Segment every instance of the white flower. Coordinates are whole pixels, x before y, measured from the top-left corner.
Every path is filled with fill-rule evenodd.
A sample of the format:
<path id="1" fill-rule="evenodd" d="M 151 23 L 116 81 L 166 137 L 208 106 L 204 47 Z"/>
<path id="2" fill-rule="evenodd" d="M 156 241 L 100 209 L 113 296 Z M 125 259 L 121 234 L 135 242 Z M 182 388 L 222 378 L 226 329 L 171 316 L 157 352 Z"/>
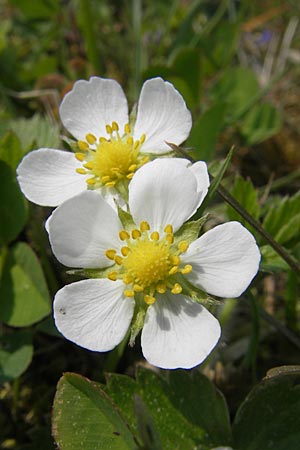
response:
<path id="1" fill-rule="evenodd" d="M 182 97 L 172 84 L 159 78 L 147 80 L 142 87 L 138 103 L 136 121 L 130 125 L 126 97 L 121 87 L 115 80 L 92 77 L 89 81 L 81 80 L 75 82 L 72 90 L 64 97 L 59 110 L 61 119 L 65 127 L 76 139 L 78 148 L 76 153 L 46 148 L 33 151 L 24 157 L 17 170 L 18 180 L 22 191 L 29 200 L 43 206 L 57 206 L 66 200 L 88 189 L 97 190 L 113 204 L 113 197 L 120 198 L 120 192 L 126 194 L 128 184 L 137 169 L 149 160 L 149 154 L 161 155 L 171 151 L 166 142 L 171 142 L 178 145 L 188 137 L 192 125 L 191 116 Z"/>
<path id="2" fill-rule="evenodd" d="M 143 354 L 149 362 L 162 368 L 190 368 L 202 362 L 216 345 L 220 335 L 220 328 L 218 320 L 200 304 L 191 299 L 191 293 L 200 289 L 214 295 L 225 297 L 237 297 L 246 289 L 258 270 L 260 258 L 260 252 L 252 235 L 239 223 L 231 222 L 215 227 L 190 244 L 184 237 L 182 226 L 196 211 L 207 192 L 209 181 L 205 162 L 198 162 L 192 165 L 187 160 L 172 158 L 155 160 L 145 165 L 136 172 L 129 186 L 129 206 L 133 221 L 124 227 L 124 212 L 121 222 L 115 210 L 94 192 L 87 191 L 67 201 L 55 210 L 49 222 L 49 233 L 51 245 L 54 253 L 62 264 L 76 268 L 83 268 L 97 278 L 97 269 L 106 268 L 105 272 L 98 271 L 98 276 L 106 277 L 79 281 L 66 286 L 56 293 L 54 304 L 54 314 L 57 327 L 65 337 L 79 345 L 91 350 L 104 352 L 112 349 L 122 341 L 133 319 L 133 328 L 144 311 L 144 324 L 141 336 Z"/>

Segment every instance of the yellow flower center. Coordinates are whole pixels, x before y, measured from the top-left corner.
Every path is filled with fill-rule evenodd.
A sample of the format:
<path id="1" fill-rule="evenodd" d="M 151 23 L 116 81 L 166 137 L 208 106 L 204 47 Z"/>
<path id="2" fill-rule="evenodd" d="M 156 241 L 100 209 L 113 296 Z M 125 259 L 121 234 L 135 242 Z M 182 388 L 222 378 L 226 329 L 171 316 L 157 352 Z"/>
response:
<path id="1" fill-rule="evenodd" d="M 180 241 L 176 246 L 174 243 L 174 236 L 172 227 L 170 224 L 165 227 L 162 239 L 157 231 L 151 232 L 149 224 L 144 220 L 140 225 L 139 229 L 133 229 L 130 234 L 124 230 L 120 231 L 119 235 L 120 239 L 127 243 L 121 249 L 120 255 L 113 249 L 107 249 L 105 254 L 107 258 L 115 262 L 115 269 L 108 274 L 108 278 L 113 281 L 120 279 L 125 283 L 124 294 L 127 297 L 133 297 L 137 293 L 142 293 L 144 301 L 149 305 L 155 302 L 157 293 L 164 294 L 168 289 L 174 294 L 178 294 L 182 292 L 182 287 L 180 283 L 180 277 L 192 271 L 192 266 L 188 264 L 182 267 L 180 255 L 188 250 L 188 245 L 187 241 Z"/>
<path id="2" fill-rule="evenodd" d="M 130 124 L 124 125 L 124 134 L 121 136 L 119 132 L 119 127 L 117 123 L 113 121 L 112 125 L 106 125 L 106 130 L 109 138 L 101 137 L 97 140 L 95 136 L 90 133 L 86 134 L 86 141 L 78 141 L 78 147 L 80 151 L 75 153 L 75 157 L 83 163 L 83 167 L 75 169 L 78 174 L 91 175 L 87 180 L 88 187 L 97 188 L 103 186 L 110 187 L 114 187 L 121 181 L 129 182 L 138 168 L 149 160 L 149 157 L 140 155 L 140 149 L 145 140 L 145 135 L 141 136 L 140 140 L 133 141 Z"/>

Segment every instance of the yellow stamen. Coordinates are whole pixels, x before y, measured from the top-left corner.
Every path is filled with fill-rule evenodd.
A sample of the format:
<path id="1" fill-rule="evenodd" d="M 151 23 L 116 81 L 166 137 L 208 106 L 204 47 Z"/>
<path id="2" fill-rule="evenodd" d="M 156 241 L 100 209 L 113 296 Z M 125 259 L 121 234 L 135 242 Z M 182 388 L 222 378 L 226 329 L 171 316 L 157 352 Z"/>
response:
<path id="1" fill-rule="evenodd" d="M 116 281 L 117 279 L 117 272 L 113 271 L 115 272 L 110 272 L 107 276 L 107 278 L 111 280 L 112 281 Z"/>
<path id="2" fill-rule="evenodd" d="M 128 173 L 126 176 L 126 178 L 130 180 L 131 179 L 133 178 L 134 174 L 135 173 Z"/>
<path id="3" fill-rule="evenodd" d="M 173 275 L 177 273 L 178 271 L 178 266 L 173 266 L 169 271 L 169 275 Z"/>
<path id="4" fill-rule="evenodd" d="M 137 149 L 138 148 L 140 144 L 139 140 L 135 141 L 134 145 L 134 149 Z"/>
<path id="5" fill-rule="evenodd" d="M 140 143 L 143 144 L 145 142 L 146 136 L 147 135 L 143 134 L 142 135 L 140 138 Z"/>
<path id="6" fill-rule="evenodd" d="M 157 231 L 153 231 L 155 232 L 152 232 L 150 236 L 152 240 L 157 241 L 158 241 L 160 237 L 158 232 Z"/>
<path id="7" fill-rule="evenodd" d="M 165 293 L 166 291 L 166 285 L 162 283 L 159 283 L 156 287 L 157 292 L 161 294 Z"/>
<path id="8" fill-rule="evenodd" d="M 124 230 L 122 230 L 119 232 L 119 236 L 122 241 L 126 240 L 130 238 L 130 236 L 128 232 Z"/>
<path id="9" fill-rule="evenodd" d="M 134 141 L 132 137 L 130 135 L 127 139 L 127 141 L 126 141 L 128 145 L 132 145 Z"/>
<path id="10" fill-rule="evenodd" d="M 150 226 L 148 222 L 146 221 L 142 221 L 140 224 L 140 229 L 142 232 L 150 230 Z"/>
<path id="11" fill-rule="evenodd" d="M 121 256 L 117 255 L 114 257 L 115 262 L 119 265 L 121 265 L 123 261 L 123 258 Z"/>
<path id="12" fill-rule="evenodd" d="M 124 130 L 125 134 L 130 134 L 131 130 L 131 128 L 129 124 L 128 123 L 124 125 Z"/>
<path id="13" fill-rule="evenodd" d="M 175 265 L 179 265 L 181 260 L 180 261 L 180 257 L 175 255 L 174 254 L 171 258 L 172 264 Z"/>
<path id="14" fill-rule="evenodd" d="M 106 130 L 107 134 L 111 135 L 112 133 L 112 127 L 111 126 L 107 124 L 106 126 Z"/>
<path id="15" fill-rule="evenodd" d="M 90 170 L 93 169 L 93 163 L 92 162 L 88 162 L 83 165 L 85 168 Z"/>
<path id="16" fill-rule="evenodd" d="M 134 172 L 137 168 L 137 164 L 133 164 L 127 169 L 131 172 Z"/>
<path id="17" fill-rule="evenodd" d="M 87 142 L 79 140 L 77 143 L 79 149 L 83 151 L 85 151 L 89 149 L 89 146 Z"/>
<path id="18" fill-rule="evenodd" d="M 124 290 L 124 293 L 125 297 L 130 297 L 128 298 L 133 297 L 134 297 L 134 291 L 132 290 Z"/>
<path id="19" fill-rule="evenodd" d="M 185 267 L 183 268 L 179 271 L 183 274 L 187 274 L 191 272 L 192 272 L 193 268 L 192 270 L 192 265 L 186 264 L 188 265 L 183 266 Z"/>
<path id="20" fill-rule="evenodd" d="M 116 185 L 116 181 L 109 181 L 111 182 L 106 182 L 105 185 L 107 187 L 114 187 Z"/>
<path id="21" fill-rule="evenodd" d="M 125 257 L 129 254 L 130 250 L 128 247 L 125 246 L 121 248 L 121 252 L 124 257 Z"/>
<path id="22" fill-rule="evenodd" d="M 165 237 L 167 241 L 171 244 L 173 244 L 174 240 L 174 235 L 172 234 L 167 234 Z"/>
<path id="23" fill-rule="evenodd" d="M 141 292 L 143 291 L 143 287 L 137 284 L 134 284 L 133 289 L 135 292 Z"/>
<path id="24" fill-rule="evenodd" d="M 173 234 L 173 226 L 170 224 L 169 224 L 164 228 L 164 232 L 168 234 Z"/>
<path id="25" fill-rule="evenodd" d="M 89 144 L 93 145 L 96 141 L 97 139 L 93 134 L 89 133 L 86 136 L 86 140 Z"/>
<path id="26" fill-rule="evenodd" d="M 186 252 L 189 246 L 189 243 L 186 241 L 184 240 L 178 243 L 178 248 L 181 252 L 185 253 L 183 252 Z"/>
<path id="27" fill-rule="evenodd" d="M 105 183 L 110 181 L 110 176 L 103 176 L 101 179 L 102 183 L 104 183 L 105 185 Z"/>
<path id="28" fill-rule="evenodd" d="M 171 291 L 174 294 L 180 294 L 182 292 L 182 288 L 180 284 L 179 283 L 175 283 Z"/>
<path id="29" fill-rule="evenodd" d="M 131 284 L 133 280 L 132 281 L 132 277 L 127 274 L 124 274 L 123 278 L 123 282 L 126 284 Z"/>
<path id="30" fill-rule="evenodd" d="M 154 304 L 156 300 L 155 297 L 149 295 L 145 295 L 144 297 L 144 301 L 149 305 L 150 305 Z"/>
<path id="31" fill-rule="evenodd" d="M 77 173 L 82 174 L 86 174 L 87 172 L 85 169 L 81 168 L 77 168 L 76 171 Z"/>
<path id="32" fill-rule="evenodd" d="M 117 123 L 114 121 L 112 123 L 112 130 L 115 131 L 119 131 L 119 127 Z"/>
<path id="33" fill-rule="evenodd" d="M 103 144 L 104 143 L 108 142 L 106 138 L 104 137 L 100 137 L 99 140 L 99 142 Z"/>
<path id="34" fill-rule="evenodd" d="M 132 230 L 131 234 L 133 239 L 139 239 L 137 238 L 141 237 L 141 232 L 137 229 L 133 229 L 135 230 Z"/>
<path id="35" fill-rule="evenodd" d="M 76 159 L 80 161 L 83 161 L 85 159 L 85 155 L 82 153 L 76 152 L 75 155 Z"/>
<path id="36" fill-rule="evenodd" d="M 116 254 L 116 250 L 112 249 L 107 249 L 109 250 L 106 250 L 105 254 L 108 259 L 113 260 L 114 260 Z"/>
<path id="37" fill-rule="evenodd" d="M 92 186 L 93 185 L 97 182 L 96 181 L 94 178 L 90 178 L 86 180 L 87 184 Z"/>

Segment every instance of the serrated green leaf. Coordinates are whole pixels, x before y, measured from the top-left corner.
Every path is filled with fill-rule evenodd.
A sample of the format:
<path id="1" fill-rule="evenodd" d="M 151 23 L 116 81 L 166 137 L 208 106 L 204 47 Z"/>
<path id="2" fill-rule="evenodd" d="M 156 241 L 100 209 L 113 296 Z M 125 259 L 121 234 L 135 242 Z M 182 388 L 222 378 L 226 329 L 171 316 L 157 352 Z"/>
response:
<path id="1" fill-rule="evenodd" d="M 143 401 L 139 395 L 135 394 L 134 399 L 134 403 L 135 413 L 137 421 L 137 427 L 143 446 L 143 450 L 162 450 L 162 446 L 158 431 L 155 425 L 153 418 L 146 405 Z"/>
<path id="2" fill-rule="evenodd" d="M 21 330 L 23 331 L 13 331 L 9 334 L 4 335 L 0 337 L 0 383 L 12 380 L 19 377 L 28 367 L 32 359 L 33 354 L 32 335 L 29 331 Z"/>
<path id="3" fill-rule="evenodd" d="M 60 450 L 101 450 L 105 449 L 116 450 L 131 450 L 138 449 L 133 435 L 130 431 L 114 405 L 104 392 L 100 389 L 99 385 L 79 375 L 70 373 L 66 373 L 60 380 L 58 384 L 53 406 L 52 425 L 52 432 L 57 445 Z"/>
<path id="4" fill-rule="evenodd" d="M 245 140 L 247 145 L 252 145 L 263 141 L 275 134 L 279 132 L 282 126 L 282 120 L 279 111 L 270 104 L 265 103 L 261 105 L 255 105 L 243 118 L 241 129 L 241 133 Z"/>
<path id="5" fill-rule="evenodd" d="M 4 162 L 0 160 L 0 215 L 1 219 L 0 224 L 0 247 L 14 240 L 25 226 L 27 214 L 26 201 L 21 193 L 11 168 Z"/>
<path id="6" fill-rule="evenodd" d="M 21 159 L 23 155 L 22 148 L 21 144 L 16 134 L 9 130 L 2 138 L 0 142 L 0 159 L 9 165 L 14 172 Z"/>
<path id="7" fill-rule="evenodd" d="M 291 197 L 286 197 L 277 202 L 272 205 L 263 222 L 263 227 L 277 240 L 282 244 L 287 245 L 293 245 L 300 237 L 299 215 L 300 207 L 300 192 Z"/>
<path id="8" fill-rule="evenodd" d="M 234 421 L 233 428 L 234 443 L 232 447 L 241 450 L 260 450 L 264 449 L 273 450 L 295 450 L 299 447 L 300 433 L 300 375 L 298 371 L 295 373 L 287 373 L 268 378 L 259 383 L 249 394 L 238 410 Z"/>
<path id="9" fill-rule="evenodd" d="M 36 323 L 48 315 L 51 311 L 51 305 L 49 293 L 41 267 L 37 258 L 34 253 L 28 245 L 24 243 L 19 243 L 14 246 L 6 260 L 2 276 L 0 287 L 0 316 L 4 323 L 13 326 L 27 326 Z"/>

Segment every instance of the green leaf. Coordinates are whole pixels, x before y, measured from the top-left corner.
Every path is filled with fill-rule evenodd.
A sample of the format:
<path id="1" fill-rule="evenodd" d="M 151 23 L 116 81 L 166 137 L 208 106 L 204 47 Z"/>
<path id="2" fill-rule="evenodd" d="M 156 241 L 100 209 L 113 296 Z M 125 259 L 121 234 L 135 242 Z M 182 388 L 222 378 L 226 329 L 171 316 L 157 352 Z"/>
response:
<path id="1" fill-rule="evenodd" d="M 159 435 L 152 416 L 147 407 L 139 395 L 136 394 L 134 397 L 134 402 L 135 412 L 137 420 L 137 426 L 139 434 L 145 450 L 162 450 L 162 447 Z"/>
<path id="2" fill-rule="evenodd" d="M 222 396 L 206 378 L 197 372 L 173 371 L 168 371 L 160 375 L 140 367 L 135 381 L 123 375 L 108 374 L 106 391 L 117 405 L 133 430 L 137 430 L 137 425 L 133 400 L 134 395 L 138 394 L 147 408 L 153 419 L 155 426 L 159 431 L 163 449 L 182 448 L 186 450 L 198 449 L 205 450 L 219 443 L 230 443 L 230 431 L 227 406 Z"/>
<path id="3" fill-rule="evenodd" d="M 249 69 L 239 67 L 237 68 L 231 68 L 225 71 L 221 78 L 212 90 L 213 99 L 216 104 L 225 100 L 227 107 L 227 122 L 230 123 L 234 122 L 253 104 L 253 98 L 255 98 L 259 92 L 259 84 L 253 72 Z"/>
<path id="4" fill-rule="evenodd" d="M 292 246 L 299 241 L 300 235 L 300 194 L 299 192 L 292 197 L 286 197 L 277 202 L 275 202 L 270 208 L 263 222 L 263 226 L 278 242 L 287 246 Z"/>
<path id="5" fill-rule="evenodd" d="M 28 331 L 23 330 L 21 331 L 13 331 L 9 334 L 4 335 L 0 337 L 0 384 L 14 379 L 18 377 L 26 370 L 30 363 L 33 355 L 32 334 Z"/>
<path id="6" fill-rule="evenodd" d="M 298 370 L 293 373 L 285 373 L 265 379 L 252 390 L 240 407 L 236 415 L 233 426 L 233 430 L 234 442 L 233 447 L 237 450 L 260 450 L 264 449 L 273 450 L 293 450 L 299 448 L 300 432 L 300 374 Z"/>
<path id="7" fill-rule="evenodd" d="M 283 271 L 281 270 L 287 271 L 290 269 L 288 264 L 284 261 L 272 247 L 268 245 L 264 245 L 260 247 L 262 258 L 262 260 L 260 266 L 260 270 L 273 271 Z"/>
<path id="8" fill-rule="evenodd" d="M 14 172 L 21 159 L 23 155 L 21 144 L 16 134 L 9 130 L 0 141 L 0 159 L 9 165 Z"/>
<path id="9" fill-rule="evenodd" d="M 282 119 L 279 111 L 269 104 L 266 103 L 261 105 L 257 105 L 250 110 L 243 118 L 241 129 L 240 128 L 241 133 L 244 138 L 247 145 L 252 145 L 260 142 L 265 140 L 280 131 L 282 124 Z"/>
<path id="10" fill-rule="evenodd" d="M 219 135 L 224 125 L 223 119 L 225 114 L 226 106 L 224 102 L 219 102 L 203 113 L 193 126 L 191 133 L 185 146 L 195 148 L 194 153 L 197 159 L 208 161 L 212 159 L 213 155 Z"/>
<path id="11" fill-rule="evenodd" d="M 252 180 L 245 180 L 242 176 L 237 176 L 231 193 L 232 195 L 254 219 L 258 219 L 260 211 L 260 207 L 258 202 L 257 193 L 251 181 Z M 253 233 L 255 233 L 253 229 L 243 217 L 234 209 L 230 206 L 227 206 L 227 210 L 228 218 L 233 221 L 238 221 L 241 223 Z"/>
<path id="12" fill-rule="evenodd" d="M 12 326 L 27 326 L 36 323 L 48 315 L 51 311 L 51 306 L 49 294 L 45 279 L 40 265 L 38 260 L 34 253 L 28 245 L 24 243 L 19 243 L 14 246 L 6 260 L 0 286 L 0 316 L 5 323 Z"/>
<path id="13" fill-rule="evenodd" d="M 79 375 L 70 373 L 66 373 L 59 381 L 54 401 L 52 427 L 53 435 L 59 450 L 101 450 L 105 449 L 116 450 L 135 450 L 137 447 L 134 437 L 116 408 L 104 392 L 99 387 L 97 384 Z"/>
<path id="14" fill-rule="evenodd" d="M 0 215 L 1 219 L 0 224 L 0 247 L 10 242 L 16 238 L 23 228 L 25 226 L 27 213 L 25 200 L 21 193 L 11 168 L 4 162 L 0 160 Z"/>

